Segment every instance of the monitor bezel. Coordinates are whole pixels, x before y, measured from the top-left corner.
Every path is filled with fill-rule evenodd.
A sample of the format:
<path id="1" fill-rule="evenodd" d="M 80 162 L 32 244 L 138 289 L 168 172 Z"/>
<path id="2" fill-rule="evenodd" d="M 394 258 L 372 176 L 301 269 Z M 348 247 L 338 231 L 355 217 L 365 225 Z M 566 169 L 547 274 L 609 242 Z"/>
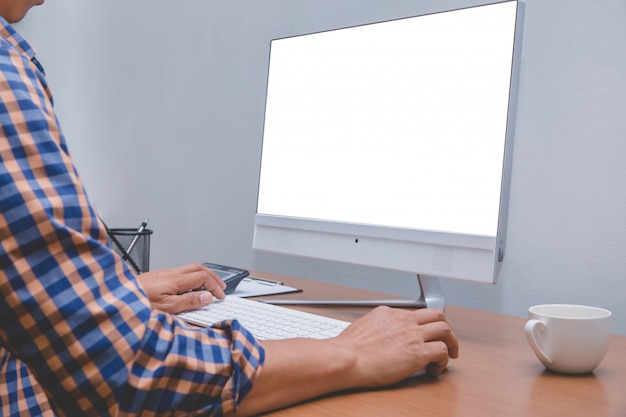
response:
<path id="1" fill-rule="evenodd" d="M 364 224 L 327 221 L 255 213 L 253 249 L 283 254 L 413 273 L 423 276 L 464 280 L 488 284 L 496 284 L 505 254 L 513 147 L 519 78 L 524 9 L 524 2 L 514 0 L 509 1 L 484 2 L 467 7 L 443 8 L 414 16 L 464 9 L 502 3 L 516 3 L 517 7 L 506 126 L 497 230 L 495 236 L 460 234 L 427 230 L 395 228 Z M 390 245 L 397 249 L 397 257 L 388 257 Z M 380 256 L 383 251 L 386 255 Z"/>

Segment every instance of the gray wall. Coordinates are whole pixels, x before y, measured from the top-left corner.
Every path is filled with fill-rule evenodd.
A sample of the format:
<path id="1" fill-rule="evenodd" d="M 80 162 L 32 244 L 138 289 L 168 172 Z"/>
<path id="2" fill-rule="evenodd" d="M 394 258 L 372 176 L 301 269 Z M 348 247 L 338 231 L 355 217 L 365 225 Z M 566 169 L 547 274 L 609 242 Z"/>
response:
<path id="1" fill-rule="evenodd" d="M 38 50 L 54 91 L 58 113 L 92 199 L 107 222 L 112 226 L 135 227 L 147 216 L 155 232 L 152 243 L 152 268 L 206 260 L 402 294 L 415 290 L 414 276 L 254 252 L 251 247 L 262 124 L 268 41 L 275 37 L 409 15 L 434 0 L 182 0 L 175 2 L 159 0 L 55 0 L 33 10 L 18 28 Z M 615 331 L 626 335 L 626 232 L 624 179 L 626 156 L 626 57 L 624 51 L 626 3 L 622 1 L 527 0 L 527 5 L 508 231 L 508 250 L 497 286 L 443 282 L 448 302 L 525 317 L 529 305 L 551 302 L 588 303 L 613 310 Z"/>

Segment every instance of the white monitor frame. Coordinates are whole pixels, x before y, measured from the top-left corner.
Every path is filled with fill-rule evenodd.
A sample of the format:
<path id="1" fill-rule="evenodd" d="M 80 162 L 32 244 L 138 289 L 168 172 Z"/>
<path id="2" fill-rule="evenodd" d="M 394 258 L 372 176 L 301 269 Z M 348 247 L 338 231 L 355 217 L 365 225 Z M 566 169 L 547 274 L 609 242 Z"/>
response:
<path id="1" fill-rule="evenodd" d="M 340 214 L 326 214 L 324 205 L 315 212 L 308 211 L 314 201 L 308 197 L 321 191 L 308 189 L 305 194 L 299 195 L 300 179 L 295 175 L 295 181 L 291 182 L 290 170 L 306 164 L 308 150 L 289 160 L 299 166 L 284 164 L 277 170 L 268 169 L 268 162 L 280 164 L 284 159 L 283 151 L 295 135 L 287 119 L 295 120 L 295 124 L 314 125 L 315 120 L 299 119 L 302 108 L 293 105 L 296 111 L 289 114 L 276 98 L 275 85 L 277 75 L 273 60 L 278 53 L 294 53 L 302 48 L 300 42 L 319 36 L 333 35 L 337 31 L 332 31 L 272 41 L 262 163 L 260 176 L 259 201 L 255 220 L 254 249 L 415 273 L 422 291 L 421 298 L 410 302 L 412 306 L 434 305 L 441 308 L 445 305 L 437 278 L 458 279 L 495 285 L 504 255 L 517 95 L 518 75 L 524 3 L 516 1 L 504 1 L 461 9 L 425 14 L 427 20 L 434 22 L 434 31 L 446 18 L 458 16 L 463 20 L 468 14 L 483 10 L 501 8 L 508 20 L 508 34 L 509 60 L 508 74 L 499 73 L 506 85 L 506 97 L 501 97 L 497 116 L 490 114 L 485 120 L 495 119 L 496 131 L 499 123 L 501 135 L 499 144 L 494 145 L 496 158 L 495 163 L 485 181 L 498 180 L 491 187 L 497 191 L 497 196 L 484 207 L 475 207 L 472 217 L 486 211 L 490 213 L 486 222 L 464 221 L 471 227 L 443 224 L 440 228 L 438 223 L 432 228 L 412 224 L 407 227 L 386 220 L 378 221 L 376 212 L 355 216 L 357 209 L 350 207 Z M 442 119 L 436 123 L 470 123 L 474 120 L 459 120 L 465 116 L 460 110 L 458 118 L 448 121 Z M 356 27 L 360 36 L 377 26 L 373 24 Z M 365 304 L 398 304 L 382 300 L 369 300 Z M 418 16 L 394 21 L 405 26 Z M 462 169 L 471 177 L 473 167 L 469 164 Z M 298 77 L 304 68 L 296 66 L 293 73 Z M 436 206 L 431 212 L 431 217 L 443 208 Z M 268 195 L 279 196 L 274 205 Z M 458 130 L 451 131 L 450 136 L 464 134 Z M 308 303 L 326 304 L 325 300 L 315 300 Z M 354 207 L 364 207 L 368 203 L 364 200 Z M 269 188 L 268 183 L 279 184 L 275 189 Z M 467 200 L 467 211 L 471 211 L 471 201 Z M 313 141 L 304 144 L 317 146 L 313 135 Z M 313 71 L 305 76 L 314 77 L 317 73 Z M 332 175 L 344 175 L 339 170 Z M 492 82 L 488 78 L 480 82 Z M 322 79 L 315 83 L 328 82 Z M 322 170 L 330 167 L 318 166 Z M 464 203 L 452 202 L 456 206 Z"/>

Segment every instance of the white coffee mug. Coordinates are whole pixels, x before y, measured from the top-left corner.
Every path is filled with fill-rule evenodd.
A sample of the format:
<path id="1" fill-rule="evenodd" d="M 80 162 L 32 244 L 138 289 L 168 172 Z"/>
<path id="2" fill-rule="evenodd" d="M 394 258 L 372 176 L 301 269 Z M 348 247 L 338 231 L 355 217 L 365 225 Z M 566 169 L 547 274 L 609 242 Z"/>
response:
<path id="1" fill-rule="evenodd" d="M 589 306 L 562 304 L 552 304 L 548 305 L 539 305 L 529 308 L 529 319 L 525 326 L 525 332 L 528 342 L 539 360 L 546 368 L 558 372 L 572 374 L 588 373 L 594 370 L 602 360 L 607 352 L 611 333 L 611 312 L 605 309 Z"/>

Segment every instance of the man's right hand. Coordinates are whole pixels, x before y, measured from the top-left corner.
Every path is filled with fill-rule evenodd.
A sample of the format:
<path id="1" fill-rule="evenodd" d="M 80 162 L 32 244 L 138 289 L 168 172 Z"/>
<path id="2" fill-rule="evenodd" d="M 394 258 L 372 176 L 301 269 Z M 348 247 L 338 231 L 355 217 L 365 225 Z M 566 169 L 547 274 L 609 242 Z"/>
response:
<path id="1" fill-rule="evenodd" d="M 261 342 L 266 352 L 264 368 L 249 393 L 240 406 L 237 415 L 252 415 L 289 405 L 325 394 L 352 388 L 377 387 L 392 384 L 408 377 L 425 368 L 433 375 L 439 375 L 447 366 L 450 358 L 457 358 L 459 350 L 458 341 L 443 312 L 436 309 L 409 310 L 378 307 L 353 323 L 337 337 L 325 340 L 303 339 L 293 339 Z"/>

